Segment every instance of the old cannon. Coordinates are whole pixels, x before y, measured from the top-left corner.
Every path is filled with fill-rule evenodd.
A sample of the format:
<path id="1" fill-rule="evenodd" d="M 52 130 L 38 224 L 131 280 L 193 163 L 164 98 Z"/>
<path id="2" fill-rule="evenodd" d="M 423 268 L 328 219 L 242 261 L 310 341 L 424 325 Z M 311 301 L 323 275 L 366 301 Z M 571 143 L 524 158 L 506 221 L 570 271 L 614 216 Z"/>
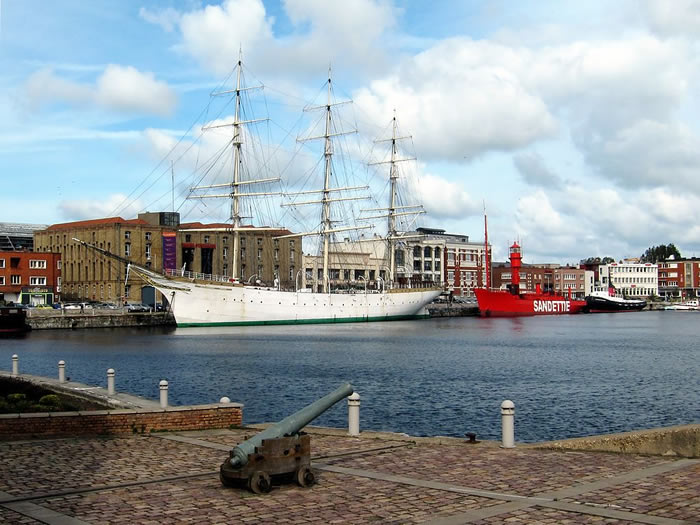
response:
<path id="1" fill-rule="evenodd" d="M 339 401 L 353 393 L 353 386 L 346 382 L 336 390 L 234 447 L 220 467 L 220 480 L 224 486 L 239 486 L 246 483 L 251 491 L 258 494 L 271 491 L 271 477 L 283 478 L 292 476 L 301 487 L 312 486 L 316 479 L 310 467 L 310 437 L 299 432 L 308 424 Z"/>

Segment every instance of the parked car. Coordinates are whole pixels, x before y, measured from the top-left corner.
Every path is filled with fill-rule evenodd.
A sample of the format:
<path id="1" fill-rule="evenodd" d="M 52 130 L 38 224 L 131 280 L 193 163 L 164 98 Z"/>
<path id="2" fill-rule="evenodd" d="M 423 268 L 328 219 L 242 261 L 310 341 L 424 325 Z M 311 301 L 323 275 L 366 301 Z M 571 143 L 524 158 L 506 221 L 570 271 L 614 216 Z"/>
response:
<path id="1" fill-rule="evenodd" d="M 151 307 L 147 305 L 139 303 L 127 303 L 126 308 L 128 312 L 148 312 L 153 311 Z"/>

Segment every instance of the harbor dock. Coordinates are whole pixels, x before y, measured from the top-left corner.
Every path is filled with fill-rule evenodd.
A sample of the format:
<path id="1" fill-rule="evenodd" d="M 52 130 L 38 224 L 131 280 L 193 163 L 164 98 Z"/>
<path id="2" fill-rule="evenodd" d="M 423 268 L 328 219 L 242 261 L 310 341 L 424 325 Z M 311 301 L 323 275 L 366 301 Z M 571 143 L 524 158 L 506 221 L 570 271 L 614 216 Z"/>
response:
<path id="1" fill-rule="evenodd" d="M 311 438 L 311 464 L 317 483 L 306 489 L 294 484 L 274 484 L 270 493 L 256 495 L 244 489 L 224 487 L 219 479 L 219 466 L 233 447 L 261 430 L 266 425 L 234 426 L 193 431 L 188 429 L 188 413 L 201 422 L 201 415 L 189 407 L 159 407 L 155 401 L 117 394 L 118 405 L 100 416 L 132 417 L 134 413 L 171 413 L 179 416 L 171 427 L 143 427 L 132 432 L 99 432 L 80 435 L 27 435 L 0 439 L 0 522 L 56 525 L 158 523 L 414 523 L 451 524 L 614 523 L 679 524 L 700 523 L 700 460 L 698 453 L 699 425 L 534 444 L 517 444 L 512 448 L 502 448 L 498 442 L 444 437 L 413 437 L 405 434 L 366 432 L 351 437 L 346 429 L 305 427 Z M 109 403 L 107 390 L 70 383 L 58 385 L 54 379 L 25 376 L 30 381 L 54 388 L 72 389 Z M 26 414 L 15 419 L 89 418 L 89 412 L 70 414 Z"/>
<path id="2" fill-rule="evenodd" d="M 632 523 L 667 524 L 698 523 L 700 512 L 700 460 L 675 457 L 544 450 L 525 445 L 506 450 L 489 441 L 473 444 L 455 438 L 416 438 L 403 435 L 364 432 L 358 437 L 350 437 L 345 430 L 311 429 L 312 464 L 318 483 L 306 489 L 293 484 L 274 485 L 270 494 L 255 495 L 245 490 L 223 487 L 217 469 L 232 447 L 256 431 L 252 428 L 200 431 L 53 439 L 47 438 L 0 442 L 3 467 L 0 471 L 0 522 L 61 524 L 108 523 L 416 523 L 451 524 L 474 523 Z"/>

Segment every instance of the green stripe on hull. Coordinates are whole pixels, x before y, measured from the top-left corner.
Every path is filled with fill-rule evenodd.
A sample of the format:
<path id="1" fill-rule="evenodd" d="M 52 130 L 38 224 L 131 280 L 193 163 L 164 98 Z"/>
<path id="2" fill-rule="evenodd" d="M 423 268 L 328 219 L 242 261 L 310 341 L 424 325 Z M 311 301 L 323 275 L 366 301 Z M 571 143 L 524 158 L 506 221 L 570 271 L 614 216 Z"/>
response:
<path id="1" fill-rule="evenodd" d="M 306 319 L 296 320 L 280 320 L 258 321 L 223 322 L 199 323 L 177 323 L 177 327 L 196 327 L 219 326 L 240 326 L 263 325 L 283 325 L 306 324 L 321 324 L 344 323 L 370 322 L 410 320 L 424 319 L 430 317 L 428 313 L 423 315 L 411 315 L 389 316 L 339 318 Z"/>

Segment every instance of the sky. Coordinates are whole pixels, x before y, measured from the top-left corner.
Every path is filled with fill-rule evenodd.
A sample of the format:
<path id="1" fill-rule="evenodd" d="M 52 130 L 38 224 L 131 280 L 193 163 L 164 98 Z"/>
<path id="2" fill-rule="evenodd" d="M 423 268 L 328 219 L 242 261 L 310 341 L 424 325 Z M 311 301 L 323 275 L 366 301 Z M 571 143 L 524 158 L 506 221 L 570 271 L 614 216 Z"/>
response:
<path id="1" fill-rule="evenodd" d="M 256 0 L 90 0 L 0 0 L 0 222 L 54 223 L 171 209 L 173 177 L 167 165 L 172 158 L 199 163 L 204 154 L 218 151 L 221 141 L 200 138 L 203 122 L 225 122 L 226 105 L 214 111 L 209 95 L 220 88 L 232 88 L 230 74 L 242 52 L 247 80 L 265 85 L 265 105 L 270 118 L 293 124 L 304 105 L 318 101 L 331 66 L 336 96 L 352 98 L 358 126 L 366 131 L 386 130 L 395 112 L 402 131 L 410 133 L 420 198 L 427 212 L 421 224 L 483 240 L 483 213 L 486 208 L 495 259 L 505 259 L 510 243 L 520 241 L 526 263 L 575 263 L 587 257 L 638 257 L 651 245 L 674 243 L 684 256 L 700 256 L 700 100 L 698 86 L 700 51 L 700 0 L 534 1 L 490 1 L 290 0 L 275 2 Z M 178 201 L 189 180 L 180 179 L 176 199 L 184 221 L 204 219 L 205 208 L 221 221 L 221 207 L 184 206 Z M 276 166 L 284 165 L 287 151 L 273 146 L 292 126 L 267 134 L 266 147 L 278 156 Z M 302 175 L 310 161 L 307 154 L 289 171 Z"/>

